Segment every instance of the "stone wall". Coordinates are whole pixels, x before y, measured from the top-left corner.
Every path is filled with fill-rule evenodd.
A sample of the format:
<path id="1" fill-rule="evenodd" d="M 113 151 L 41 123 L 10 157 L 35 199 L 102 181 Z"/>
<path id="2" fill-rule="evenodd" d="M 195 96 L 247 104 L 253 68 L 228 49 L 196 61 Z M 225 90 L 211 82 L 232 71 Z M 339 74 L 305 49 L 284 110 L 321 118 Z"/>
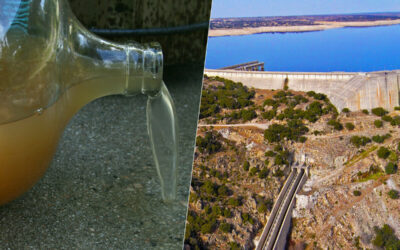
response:
<path id="1" fill-rule="evenodd" d="M 384 72 L 358 73 L 347 73 L 343 72 L 321 73 L 291 72 L 253 72 L 226 70 L 206 70 L 205 73 L 209 76 L 217 76 L 243 83 L 244 85 L 261 89 L 282 89 L 284 85 L 285 79 L 287 79 L 289 88 L 298 91 L 313 91 L 326 94 L 339 111 L 346 107 L 352 110 L 371 109 L 375 107 L 382 107 L 392 111 L 394 107 L 400 105 L 399 95 L 400 89 L 400 71 Z"/>

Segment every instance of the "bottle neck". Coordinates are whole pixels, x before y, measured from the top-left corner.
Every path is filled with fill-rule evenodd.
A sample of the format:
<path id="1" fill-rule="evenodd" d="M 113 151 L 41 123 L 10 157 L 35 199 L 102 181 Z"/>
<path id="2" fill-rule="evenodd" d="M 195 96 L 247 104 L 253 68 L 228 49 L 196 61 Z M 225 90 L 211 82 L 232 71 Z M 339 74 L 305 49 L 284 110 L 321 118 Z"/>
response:
<path id="1" fill-rule="evenodd" d="M 78 84 L 84 81 L 99 78 L 106 79 L 110 78 L 110 84 L 114 84 L 121 85 L 121 94 L 130 95 L 141 93 L 149 95 L 154 95 L 160 92 L 163 73 L 163 57 L 160 45 L 157 43 L 141 44 L 133 42 L 126 45 L 112 42 L 103 39 L 95 35 L 82 26 L 74 16 L 71 14 L 66 26 L 61 30 L 65 33 L 63 42 L 61 43 L 60 54 L 59 58 L 61 70 L 61 80 L 63 87 L 68 88 L 75 84 Z M 65 68 L 63 61 L 68 61 L 67 66 Z"/>
<path id="2" fill-rule="evenodd" d="M 160 45 L 157 43 L 152 43 L 150 44 L 145 44 L 139 47 L 137 44 L 130 44 L 126 46 L 127 61 L 126 68 L 127 66 L 126 83 L 126 95 L 130 95 L 138 93 L 141 93 L 149 95 L 154 95 L 158 93 L 161 89 L 161 85 L 163 74 L 163 57 Z"/>

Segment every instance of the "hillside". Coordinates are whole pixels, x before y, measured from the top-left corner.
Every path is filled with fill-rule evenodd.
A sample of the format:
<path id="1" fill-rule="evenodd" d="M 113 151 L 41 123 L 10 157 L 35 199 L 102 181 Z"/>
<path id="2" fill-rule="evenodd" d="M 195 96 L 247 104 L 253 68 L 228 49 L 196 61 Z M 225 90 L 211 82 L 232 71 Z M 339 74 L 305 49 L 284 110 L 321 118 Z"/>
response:
<path id="1" fill-rule="evenodd" d="M 400 201 L 394 197 L 400 190 L 400 176 L 397 170 L 400 138 L 399 130 L 400 118 L 398 111 L 388 114 L 382 109 L 373 110 L 377 115 L 366 112 L 351 112 L 345 109 L 339 114 L 325 95 L 312 92 L 297 92 L 289 90 L 268 90 L 250 89 L 240 84 L 225 79 L 205 77 L 192 181 L 189 210 L 185 239 L 186 249 L 237 249 L 254 247 L 283 184 L 290 171 L 290 163 L 297 154 L 304 153 L 312 164 L 311 177 L 306 183 L 302 193 L 298 197 L 294 215 L 290 244 L 297 249 L 319 247 L 323 248 L 353 248 L 357 246 L 371 248 L 380 231 L 375 226 L 381 228 L 385 223 L 394 230 L 393 239 L 400 236 L 400 215 L 394 209 L 400 207 Z M 386 158 L 379 158 L 378 151 L 384 151 Z M 375 212 L 380 216 L 371 216 Z"/>

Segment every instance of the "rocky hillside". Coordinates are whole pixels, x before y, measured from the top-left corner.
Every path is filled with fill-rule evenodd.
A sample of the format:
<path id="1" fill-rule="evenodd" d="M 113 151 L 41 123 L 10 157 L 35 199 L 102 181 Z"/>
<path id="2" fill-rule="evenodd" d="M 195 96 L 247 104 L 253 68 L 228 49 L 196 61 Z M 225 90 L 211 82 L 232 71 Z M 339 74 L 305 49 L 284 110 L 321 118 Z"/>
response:
<path id="1" fill-rule="evenodd" d="M 345 108 L 339 113 L 324 94 L 312 92 L 297 92 L 289 90 L 266 90 L 252 89 L 226 79 L 205 77 L 196 148 L 185 242 L 185 249 L 251 249 L 255 246 L 281 188 L 290 171 L 290 164 L 299 153 L 305 154 L 311 165 L 311 175 L 297 199 L 290 239 L 290 249 L 325 249 L 332 248 L 345 249 L 381 246 L 400 243 L 397 238 L 400 232 L 399 196 L 400 177 L 397 171 L 400 136 L 400 113 L 396 111 L 390 114 L 381 108 L 374 109 L 372 114 L 368 111 L 352 112 Z"/>

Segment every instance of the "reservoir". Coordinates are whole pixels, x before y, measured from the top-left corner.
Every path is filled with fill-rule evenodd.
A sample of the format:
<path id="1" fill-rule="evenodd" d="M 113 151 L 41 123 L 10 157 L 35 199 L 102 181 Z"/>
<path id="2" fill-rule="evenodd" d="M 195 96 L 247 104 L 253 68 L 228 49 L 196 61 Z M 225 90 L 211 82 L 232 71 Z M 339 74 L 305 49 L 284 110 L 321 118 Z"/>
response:
<path id="1" fill-rule="evenodd" d="M 208 41 L 206 65 L 207 69 L 215 69 L 236 64 L 257 60 L 265 63 L 265 71 L 287 71 L 320 72 L 342 71 L 347 72 L 362 72 L 400 69 L 400 25 L 354 28 L 341 28 L 299 33 L 267 33 L 238 36 L 210 37 Z"/>

